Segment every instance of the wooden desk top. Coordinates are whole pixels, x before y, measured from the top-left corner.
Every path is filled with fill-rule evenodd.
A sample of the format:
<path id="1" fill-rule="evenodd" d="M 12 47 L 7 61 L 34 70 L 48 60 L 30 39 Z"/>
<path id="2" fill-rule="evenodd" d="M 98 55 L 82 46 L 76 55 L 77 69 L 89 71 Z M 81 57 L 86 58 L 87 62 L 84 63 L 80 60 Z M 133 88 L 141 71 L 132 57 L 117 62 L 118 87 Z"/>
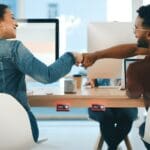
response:
<path id="1" fill-rule="evenodd" d="M 144 103 L 143 99 L 130 99 L 126 96 L 125 91 L 125 90 L 122 91 L 117 88 L 92 88 L 94 89 L 88 88 L 83 88 L 79 90 L 77 90 L 77 93 L 73 94 L 64 94 L 63 90 L 60 89 L 62 88 L 56 87 L 51 87 L 53 88 L 49 89 L 53 94 L 37 95 L 30 95 L 28 96 L 30 105 L 33 106 L 51 107 L 55 107 L 58 104 L 68 104 L 72 107 L 89 107 L 93 104 L 100 104 L 105 106 L 106 107 L 144 107 Z"/>

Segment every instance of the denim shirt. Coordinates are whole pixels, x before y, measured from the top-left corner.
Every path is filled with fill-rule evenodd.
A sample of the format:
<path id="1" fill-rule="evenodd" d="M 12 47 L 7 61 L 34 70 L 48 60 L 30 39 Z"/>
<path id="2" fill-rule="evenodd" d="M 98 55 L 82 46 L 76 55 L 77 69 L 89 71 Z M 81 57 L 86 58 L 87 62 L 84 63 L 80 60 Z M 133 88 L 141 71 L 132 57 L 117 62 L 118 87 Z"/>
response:
<path id="1" fill-rule="evenodd" d="M 24 107 L 25 109 L 29 111 L 30 109 L 27 98 L 26 90 L 25 75 L 26 74 L 30 76 L 36 80 L 42 83 L 51 83 L 56 81 L 60 78 L 64 76 L 66 74 L 71 70 L 73 64 L 75 64 L 75 60 L 72 54 L 73 53 L 66 53 L 62 56 L 57 61 L 52 64 L 48 66 L 47 66 L 34 57 L 31 53 L 20 41 L 14 40 L 10 40 L 0 39 L 0 92 L 9 94 L 16 98 Z"/>

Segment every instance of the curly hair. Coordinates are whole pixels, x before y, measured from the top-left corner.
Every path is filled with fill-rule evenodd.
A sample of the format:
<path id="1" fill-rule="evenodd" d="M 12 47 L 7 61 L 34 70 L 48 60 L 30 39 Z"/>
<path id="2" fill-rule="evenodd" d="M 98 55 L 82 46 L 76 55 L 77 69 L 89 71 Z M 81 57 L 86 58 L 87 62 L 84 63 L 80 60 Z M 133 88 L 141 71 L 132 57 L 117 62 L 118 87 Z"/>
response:
<path id="1" fill-rule="evenodd" d="M 141 17 L 143 20 L 143 26 L 149 28 L 150 28 L 150 5 L 145 5 L 147 6 L 141 6 L 137 11 L 137 12 L 140 18 Z"/>
<path id="2" fill-rule="evenodd" d="M 0 19 L 4 19 L 3 18 L 5 11 L 5 9 L 9 8 L 8 7 L 8 6 L 4 4 L 0 4 Z"/>

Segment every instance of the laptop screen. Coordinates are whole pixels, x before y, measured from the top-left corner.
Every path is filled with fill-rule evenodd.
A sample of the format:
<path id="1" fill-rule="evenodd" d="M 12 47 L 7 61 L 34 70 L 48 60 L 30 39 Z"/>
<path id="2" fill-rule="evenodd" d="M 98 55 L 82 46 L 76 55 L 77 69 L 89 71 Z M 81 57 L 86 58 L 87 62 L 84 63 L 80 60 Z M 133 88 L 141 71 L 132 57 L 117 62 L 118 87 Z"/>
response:
<path id="1" fill-rule="evenodd" d="M 130 64 L 134 63 L 135 62 L 140 60 L 142 59 L 138 59 L 135 58 L 131 59 L 124 59 L 124 80 L 125 84 L 124 82 L 125 88 L 126 90 L 127 84 L 127 70 Z"/>

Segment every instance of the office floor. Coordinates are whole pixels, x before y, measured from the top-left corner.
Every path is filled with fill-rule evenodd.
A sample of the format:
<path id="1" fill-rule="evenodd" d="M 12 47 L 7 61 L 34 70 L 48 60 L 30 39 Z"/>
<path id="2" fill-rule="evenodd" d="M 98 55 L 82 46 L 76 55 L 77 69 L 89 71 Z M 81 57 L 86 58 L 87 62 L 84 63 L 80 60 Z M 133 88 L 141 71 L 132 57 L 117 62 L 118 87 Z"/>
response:
<path id="1" fill-rule="evenodd" d="M 50 121 L 38 121 L 38 123 L 40 130 L 40 138 L 48 138 L 48 140 L 36 146 L 33 150 L 96 150 L 96 146 L 99 136 L 99 126 L 97 122 L 90 120 L 52 120 Z M 143 109 L 138 112 L 142 115 L 138 117 L 142 118 L 134 122 L 132 130 L 129 135 L 130 140 L 133 148 L 133 150 L 146 150 L 141 140 L 140 139 L 138 132 L 138 127 L 142 121 L 143 117 Z M 119 150 L 126 150 L 126 148 L 124 142 L 122 142 L 119 147 Z M 105 142 L 102 150 L 107 150 L 107 147 Z"/>

